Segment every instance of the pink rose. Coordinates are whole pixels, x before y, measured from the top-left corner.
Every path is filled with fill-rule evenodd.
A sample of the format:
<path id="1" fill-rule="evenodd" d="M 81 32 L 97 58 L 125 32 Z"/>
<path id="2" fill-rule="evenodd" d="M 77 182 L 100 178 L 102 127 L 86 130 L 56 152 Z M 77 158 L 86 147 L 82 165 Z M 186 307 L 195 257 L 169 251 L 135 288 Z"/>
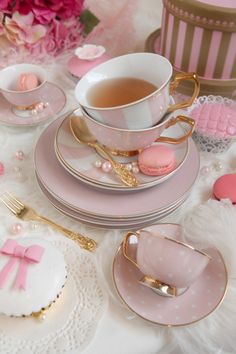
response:
<path id="1" fill-rule="evenodd" d="M 16 11 L 11 18 L 7 16 L 5 18 L 5 22 L 3 28 L 3 33 L 11 43 L 18 45 L 23 45 L 27 43 L 32 44 L 36 42 L 46 34 L 46 30 L 43 26 L 39 25 L 33 25 L 33 15 L 31 12 L 25 16 L 21 15 Z"/>

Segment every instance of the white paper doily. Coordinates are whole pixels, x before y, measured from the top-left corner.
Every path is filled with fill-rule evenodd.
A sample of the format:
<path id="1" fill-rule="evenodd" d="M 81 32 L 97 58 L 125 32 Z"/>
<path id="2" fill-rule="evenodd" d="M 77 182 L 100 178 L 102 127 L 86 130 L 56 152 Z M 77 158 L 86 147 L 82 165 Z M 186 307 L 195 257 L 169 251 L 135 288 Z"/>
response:
<path id="1" fill-rule="evenodd" d="M 0 316 L 0 354 L 40 354 L 79 353 L 89 343 L 93 336 L 102 314 L 104 313 L 106 302 L 106 298 L 97 274 L 95 255 L 81 251 L 77 244 L 66 240 L 61 240 L 52 242 L 63 252 L 68 268 L 68 276 L 66 284 L 62 293 L 58 300 L 51 307 L 46 315 L 46 319 L 42 322 L 34 318 L 11 318 L 4 315 Z"/>

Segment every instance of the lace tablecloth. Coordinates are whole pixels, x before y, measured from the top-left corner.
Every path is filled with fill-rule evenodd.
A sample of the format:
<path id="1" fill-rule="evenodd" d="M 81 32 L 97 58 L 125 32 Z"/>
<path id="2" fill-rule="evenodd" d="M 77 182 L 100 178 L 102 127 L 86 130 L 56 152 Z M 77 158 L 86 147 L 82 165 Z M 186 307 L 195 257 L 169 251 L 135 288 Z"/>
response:
<path id="1" fill-rule="evenodd" d="M 32 127 L 14 127 L 0 126 L 0 162 L 4 164 L 5 171 L 0 177 L 0 192 L 9 191 L 31 205 L 41 214 L 72 230 L 81 232 L 96 239 L 99 244 L 98 250 L 92 255 L 80 250 L 75 244 L 42 224 L 22 223 L 21 236 L 37 235 L 48 238 L 60 248 L 64 253 L 69 265 L 69 280 L 64 299 L 62 298 L 44 323 L 36 323 L 26 319 L 7 319 L 0 316 L 0 353 L 58 353 L 113 354 L 148 354 L 161 353 L 165 354 L 196 353 L 235 353 L 236 309 L 235 305 L 236 285 L 236 239 L 235 235 L 236 223 L 236 209 L 228 200 L 220 202 L 211 199 L 212 186 L 217 177 L 225 173 L 236 173 L 236 143 L 224 154 L 201 153 L 201 171 L 189 198 L 177 211 L 161 222 L 181 223 L 184 227 L 189 241 L 216 246 L 223 255 L 228 269 L 229 283 L 228 291 L 222 305 L 208 317 L 201 321 L 186 327 L 168 328 L 154 325 L 137 316 L 125 307 L 114 290 L 111 268 L 114 255 L 122 239 L 123 232 L 119 230 L 105 230 L 93 228 L 74 221 L 55 210 L 39 189 L 34 173 L 33 158 L 33 150 L 38 137 L 49 122 Z M 148 0 L 148 2 L 140 1 L 139 8 L 133 17 L 135 31 L 133 33 L 133 51 L 140 50 L 144 47 L 144 41 L 148 34 L 160 26 L 161 2 Z M 74 88 L 77 81 L 66 71 L 65 58 L 53 63 L 44 64 L 48 74 L 48 80 L 55 83 L 63 89 L 67 97 L 67 103 L 61 114 L 77 106 L 74 96 Z M 14 237 L 14 226 L 17 220 L 0 204 L 0 238 Z M 22 160 L 16 157 L 18 151 L 23 151 L 24 156 Z M 119 54 L 118 48 L 113 48 L 113 54 Z M 60 314 L 55 316 L 58 309 Z M 145 12 L 147 16 L 144 22 Z"/>

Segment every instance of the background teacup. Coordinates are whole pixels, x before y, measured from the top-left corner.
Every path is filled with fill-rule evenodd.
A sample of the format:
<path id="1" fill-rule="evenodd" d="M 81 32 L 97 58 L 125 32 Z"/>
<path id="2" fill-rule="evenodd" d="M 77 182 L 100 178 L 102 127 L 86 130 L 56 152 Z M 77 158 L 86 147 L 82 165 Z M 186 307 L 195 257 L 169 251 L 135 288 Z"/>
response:
<path id="1" fill-rule="evenodd" d="M 97 121 L 92 118 L 82 109 L 83 118 L 88 128 L 100 144 L 104 145 L 108 148 L 113 152 L 118 154 L 129 155 L 150 145 L 155 141 L 176 144 L 180 143 L 188 138 L 192 133 L 194 129 L 195 124 L 194 120 L 188 117 L 182 116 L 173 117 L 173 115 L 171 114 L 166 115 L 160 123 L 153 127 L 144 129 L 136 130 L 128 130 L 116 128 L 103 124 Z M 183 135 L 175 138 L 160 136 L 164 130 L 173 125 L 177 124 L 179 122 L 185 123 L 189 129 L 185 131 L 183 130 Z M 76 110 L 75 113 L 76 116 Z"/>
<path id="2" fill-rule="evenodd" d="M 89 71 L 78 83 L 75 90 L 75 95 L 78 102 L 83 109 L 94 119 L 107 125 L 123 129 L 145 129 L 153 126 L 159 122 L 167 112 L 172 112 L 177 109 L 184 108 L 190 106 L 199 93 L 199 82 L 196 74 L 192 73 L 183 73 L 179 74 L 171 81 L 173 71 L 171 63 L 164 57 L 157 54 L 149 53 L 132 53 L 111 59 Z M 192 97 L 184 102 L 171 105 L 171 95 L 180 82 L 184 80 L 192 80 L 194 83 L 194 91 Z"/>
<path id="3" fill-rule="evenodd" d="M 32 110 L 40 101 L 40 97 L 43 87 L 46 82 L 46 73 L 44 69 L 38 65 L 30 64 L 24 63 L 26 64 L 17 64 L 9 66 L 5 68 L 0 71 L 0 89 L 2 94 L 9 103 L 13 105 L 14 111 L 16 111 L 19 116 L 21 111 Z M 39 82 L 38 86 L 32 89 L 23 91 L 17 90 L 17 82 L 21 74 L 29 74 L 29 73 L 37 76 Z"/>
<path id="4" fill-rule="evenodd" d="M 178 240 L 145 230 L 140 230 L 136 232 L 129 232 L 125 235 L 123 243 L 123 253 L 125 257 L 137 267 L 144 275 L 140 281 L 144 284 L 154 289 L 160 294 L 166 296 L 178 296 L 188 289 L 188 288 L 199 276 L 203 271 L 211 259 L 206 253 Z M 131 237 L 137 237 L 137 248 L 136 257 L 131 257 L 129 254 L 129 244 Z"/>

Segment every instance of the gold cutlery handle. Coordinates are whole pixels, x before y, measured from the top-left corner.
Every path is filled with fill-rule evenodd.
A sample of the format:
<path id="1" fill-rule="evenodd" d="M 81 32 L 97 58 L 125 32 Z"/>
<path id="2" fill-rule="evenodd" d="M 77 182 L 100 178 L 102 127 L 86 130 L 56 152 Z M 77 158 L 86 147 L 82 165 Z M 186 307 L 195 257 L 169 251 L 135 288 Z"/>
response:
<path id="1" fill-rule="evenodd" d="M 37 217 L 36 219 L 45 223 L 51 226 L 57 230 L 63 233 L 65 236 L 74 241 L 82 248 L 89 251 L 93 251 L 95 250 L 97 246 L 97 242 L 94 240 L 79 233 L 76 233 L 65 228 L 46 218 L 42 216 L 37 215 Z"/>
<path id="2" fill-rule="evenodd" d="M 96 143 L 94 143 L 93 146 L 95 148 L 103 154 L 101 155 L 105 155 L 112 165 L 114 172 L 116 172 L 125 185 L 132 187 L 134 187 L 138 186 L 138 182 L 136 178 L 133 173 L 129 171 L 121 164 L 115 161 L 109 152 L 103 147 Z"/>

